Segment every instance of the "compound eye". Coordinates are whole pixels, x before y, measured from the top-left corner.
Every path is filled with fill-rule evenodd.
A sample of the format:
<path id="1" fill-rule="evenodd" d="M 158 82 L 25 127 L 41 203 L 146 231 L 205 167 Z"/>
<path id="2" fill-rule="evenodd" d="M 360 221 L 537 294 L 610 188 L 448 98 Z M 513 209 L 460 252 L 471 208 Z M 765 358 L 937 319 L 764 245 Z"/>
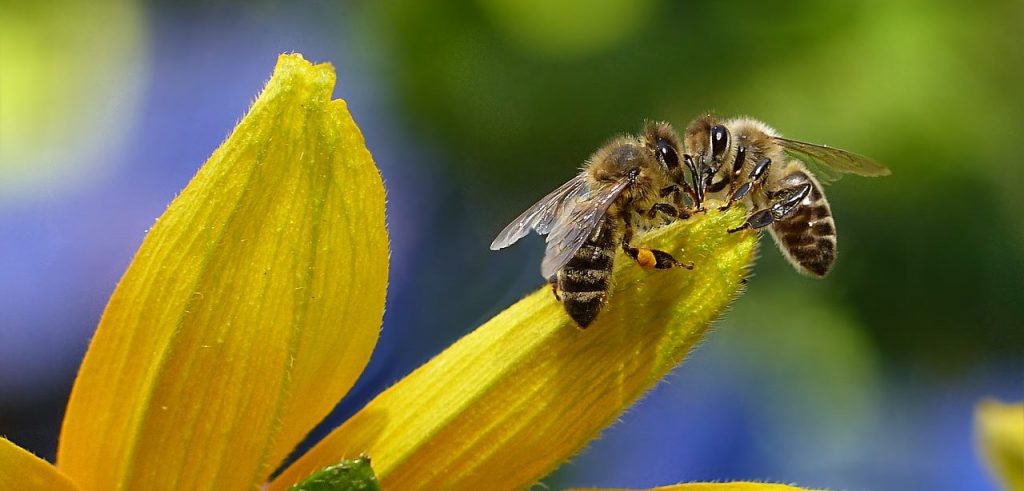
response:
<path id="1" fill-rule="evenodd" d="M 722 125 L 715 125 L 711 130 L 711 136 L 712 158 L 719 158 L 724 154 L 728 147 L 729 143 L 729 133 L 726 127 Z"/>
<path id="2" fill-rule="evenodd" d="M 657 148 L 656 150 L 658 158 L 669 168 L 673 168 L 678 167 L 679 163 L 678 155 L 676 151 L 670 143 L 664 139 L 659 138 L 657 142 Z"/>

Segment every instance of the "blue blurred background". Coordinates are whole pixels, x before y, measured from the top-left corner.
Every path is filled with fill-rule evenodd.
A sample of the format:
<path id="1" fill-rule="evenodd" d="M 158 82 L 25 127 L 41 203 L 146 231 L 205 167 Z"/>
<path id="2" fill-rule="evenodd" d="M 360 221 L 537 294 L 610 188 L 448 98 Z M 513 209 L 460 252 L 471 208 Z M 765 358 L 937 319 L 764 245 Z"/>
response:
<path id="1" fill-rule="evenodd" d="M 851 149 L 887 163 L 894 175 L 881 179 L 845 178 L 828 189 L 839 230 L 841 255 L 830 278 L 816 282 L 793 273 L 767 238 L 748 291 L 687 361 L 584 452 L 543 481 L 549 486 L 652 486 L 692 480 L 758 479 L 837 489 L 984 490 L 993 486 L 975 452 L 971 428 L 973 405 L 981 398 L 1024 399 L 1024 163 L 1024 5 L 1018 0 L 968 1 L 733 2 L 478 0 L 450 2 L 267 2 L 182 1 L 34 2 L 11 0 L 0 3 L 0 434 L 52 460 L 63 410 L 75 372 L 108 297 L 150 225 L 232 128 L 268 78 L 279 52 L 295 51 L 338 68 L 336 96 L 346 98 L 386 179 L 393 260 L 385 325 L 374 359 L 357 386 L 316 434 L 321 435 L 396 380 L 538 285 L 541 242 L 533 239 L 501 253 L 487 251 L 491 237 L 521 210 L 571 176 L 592 150 L 616 133 L 638 130 L 644 119 L 667 119 L 680 127 L 703 110 L 762 118 L 789 136 Z"/>

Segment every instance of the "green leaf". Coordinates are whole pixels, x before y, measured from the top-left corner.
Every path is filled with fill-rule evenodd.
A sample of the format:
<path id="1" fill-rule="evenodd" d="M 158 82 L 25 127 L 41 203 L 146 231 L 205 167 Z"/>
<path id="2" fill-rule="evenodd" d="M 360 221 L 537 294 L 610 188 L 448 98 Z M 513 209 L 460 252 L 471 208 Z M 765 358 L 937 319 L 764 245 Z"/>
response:
<path id="1" fill-rule="evenodd" d="M 365 455 L 353 460 L 343 460 L 341 463 L 324 468 L 289 489 L 295 491 L 375 491 L 381 489 L 370 464 L 370 458 Z"/>

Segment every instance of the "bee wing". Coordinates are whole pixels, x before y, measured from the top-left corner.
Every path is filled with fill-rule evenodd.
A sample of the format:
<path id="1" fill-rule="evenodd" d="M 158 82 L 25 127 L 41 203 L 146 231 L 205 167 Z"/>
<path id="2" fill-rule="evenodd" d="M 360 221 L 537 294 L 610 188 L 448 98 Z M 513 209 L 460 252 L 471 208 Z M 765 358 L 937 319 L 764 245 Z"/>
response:
<path id="1" fill-rule="evenodd" d="M 567 203 L 584 194 L 588 191 L 584 175 L 580 174 L 547 195 L 524 212 L 501 231 L 490 245 L 490 250 L 498 250 L 506 247 L 514 243 L 529 233 L 531 229 L 536 230 L 538 234 L 543 235 L 549 232 L 552 224 L 559 215 L 559 210 Z"/>
<path id="2" fill-rule="evenodd" d="M 827 181 L 834 181 L 840 176 L 836 173 L 850 173 L 865 176 L 883 176 L 888 175 L 892 172 L 887 168 L 871 158 L 832 147 L 779 137 L 774 137 L 775 141 L 794 157 L 820 168 L 823 172 L 818 173 Z"/>
<path id="3" fill-rule="evenodd" d="M 567 263 L 599 226 L 609 207 L 630 183 L 630 179 L 624 178 L 614 183 L 602 186 L 565 203 L 566 207 L 553 224 L 547 239 L 547 244 L 541 268 L 543 278 L 550 278 Z"/>

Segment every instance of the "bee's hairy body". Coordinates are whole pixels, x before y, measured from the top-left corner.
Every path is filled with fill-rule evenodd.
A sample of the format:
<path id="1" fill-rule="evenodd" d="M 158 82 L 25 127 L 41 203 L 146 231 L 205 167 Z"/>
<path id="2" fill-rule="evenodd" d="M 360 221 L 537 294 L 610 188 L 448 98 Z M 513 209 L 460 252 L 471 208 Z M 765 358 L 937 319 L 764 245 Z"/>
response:
<path id="1" fill-rule="evenodd" d="M 645 142 L 656 139 L 656 130 L 649 129 L 647 138 L 618 137 L 603 146 L 588 160 L 582 171 L 592 189 L 611 184 L 631 175 L 632 182 L 610 205 L 594 231 L 552 280 L 557 288 L 558 295 L 567 313 L 582 327 L 588 326 L 602 309 L 607 300 L 616 251 L 620 245 L 629 254 L 629 240 L 623 242 L 625 228 L 648 228 L 654 218 L 646 216 L 646 211 L 659 200 L 657 191 L 674 185 L 673 174 L 665 169 Z"/>
<path id="2" fill-rule="evenodd" d="M 771 207 L 771 192 L 786 189 L 798 188 L 805 184 L 810 185 L 810 191 L 789 214 L 773 221 L 769 229 L 780 250 L 799 271 L 816 276 L 823 277 L 828 273 L 836 257 L 836 232 L 829 204 L 823 193 L 821 186 L 800 160 L 787 156 L 782 148 L 771 139 L 778 135 L 775 130 L 760 121 L 748 118 L 736 118 L 723 123 L 730 130 L 735 141 L 724 158 L 725 162 L 732 162 L 739 147 L 744 145 L 747 154 L 740 176 L 747 176 L 758 163 L 767 159 L 784 165 L 770 165 L 763 186 L 756 186 L 744 200 L 753 209 L 765 209 Z M 718 193 L 722 199 L 728 199 L 723 190 Z"/>
<path id="3" fill-rule="evenodd" d="M 740 229 L 768 227 L 780 250 L 799 272 L 823 278 L 830 270 L 836 258 L 837 248 L 836 229 L 829 203 L 824 194 L 822 186 L 802 160 L 791 156 L 786 150 L 803 155 L 808 150 L 826 166 L 833 166 L 838 159 L 841 163 L 836 170 L 864 175 L 887 175 L 889 170 L 867 158 L 829 147 L 784 139 L 771 127 L 753 118 L 738 118 L 718 123 L 711 114 L 693 120 L 687 129 L 685 139 L 687 148 L 708 163 L 705 187 L 708 194 L 732 202 L 737 201 L 746 204 L 753 212 Z M 716 153 L 716 137 L 721 142 Z"/>
<path id="4" fill-rule="evenodd" d="M 692 189 L 686 184 L 679 156 L 679 138 L 667 123 L 647 123 L 642 135 L 617 137 L 598 149 L 584 165 L 579 175 L 551 193 L 525 212 L 502 231 L 491 245 L 491 249 L 499 249 L 513 243 L 532 229 L 549 237 L 541 274 L 555 287 L 555 294 L 567 312 L 580 327 L 587 327 L 596 317 L 607 301 L 616 248 L 621 247 L 626 254 L 645 268 L 666 269 L 683 265 L 666 252 L 634 247 L 631 242 L 636 227 L 645 228 L 654 223 L 660 214 L 671 218 L 686 217 L 688 206 L 683 200 L 684 193 L 693 197 Z"/>
<path id="5" fill-rule="evenodd" d="M 728 202 L 722 209 L 742 201 L 751 211 L 742 225 L 728 232 L 768 227 L 783 253 L 799 271 L 821 278 L 827 274 L 836 258 L 836 231 L 830 208 L 819 181 L 803 162 L 821 163 L 826 169 L 868 176 L 889 175 L 889 170 L 872 159 L 826 146 L 783 138 L 767 125 L 751 118 L 739 118 L 720 123 L 710 114 L 691 121 L 682 142 L 668 123 L 647 123 L 642 135 L 617 137 L 594 153 L 579 174 L 534 204 L 501 231 L 491 244 L 492 251 L 507 247 L 532 231 L 549 236 L 540 272 L 554 287 L 555 296 L 582 329 L 595 320 L 608 299 L 616 246 L 643 268 L 667 269 L 684 265 L 666 252 L 631 245 L 635 228 L 649 226 L 659 216 L 685 219 L 695 211 L 703 211 L 705 196 L 722 197 Z"/>

